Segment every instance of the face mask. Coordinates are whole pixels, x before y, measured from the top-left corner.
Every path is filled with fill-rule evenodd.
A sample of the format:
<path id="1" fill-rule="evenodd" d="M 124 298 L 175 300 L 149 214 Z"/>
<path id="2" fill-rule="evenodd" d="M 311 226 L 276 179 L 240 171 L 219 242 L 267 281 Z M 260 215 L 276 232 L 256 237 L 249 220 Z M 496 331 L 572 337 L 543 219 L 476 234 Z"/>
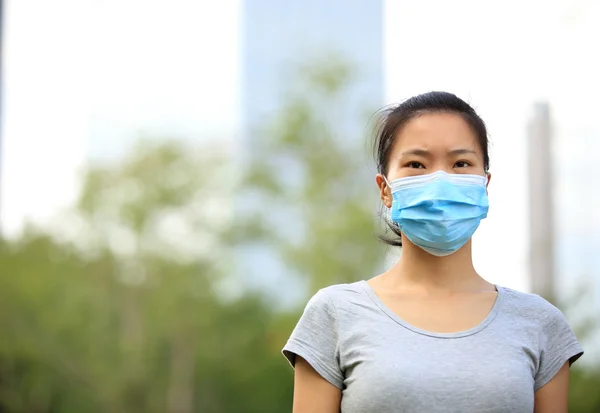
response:
<path id="1" fill-rule="evenodd" d="M 487 178 L 479 175 L 449 174 L 442 171 L 438 171 L 431 174 L 397 179 L 388 184 L 392 191 L 393 201 L 390 211 L 390 218 L 411 242 L 431 254 L 437 256 L 447 256 L 457 251 L 470 239 L 478 227 L 481 220 L 487 217 L 489 206 L 486 188 Z"/>

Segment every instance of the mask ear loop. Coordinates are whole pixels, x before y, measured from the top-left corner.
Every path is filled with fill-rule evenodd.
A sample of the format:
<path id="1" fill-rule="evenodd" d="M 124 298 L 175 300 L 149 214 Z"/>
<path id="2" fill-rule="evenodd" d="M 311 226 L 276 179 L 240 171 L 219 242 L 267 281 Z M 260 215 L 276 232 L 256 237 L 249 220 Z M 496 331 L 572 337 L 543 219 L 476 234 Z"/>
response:
<path id="1" fill-rule="evenodd" d="M 388 187 L 390 188 L 390 194 L 392 191 L 392 187 L 384 174 L 381 174 Z M 391 208 L 388 208 L 389 214 L 389 221 L 391 221 L 394 226 L 398 227 L 398 224 L 395 222 L 391 220 Z"/>
<path id="2" fill-rule="evenodd" d="M 390 188 L 390 192 L 392 188 L 389 182 L 384 174 L 381 174 L 388 187 Z"/>

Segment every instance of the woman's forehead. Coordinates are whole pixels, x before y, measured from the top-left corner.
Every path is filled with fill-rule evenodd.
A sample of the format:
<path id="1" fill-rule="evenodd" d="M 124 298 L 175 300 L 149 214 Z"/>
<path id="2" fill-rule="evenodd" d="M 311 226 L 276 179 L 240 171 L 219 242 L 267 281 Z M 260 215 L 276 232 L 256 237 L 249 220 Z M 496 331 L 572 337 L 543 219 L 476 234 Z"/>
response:
<path id="1" fill-rule="evenodd" d="M 460 115 L 451 113 L 430 113 L 423 114 L 411 120 L 396 133 L 393 152 L 404 152 L 408 150 L 429 150 L 431 151 L 439 149 L 456 150 L 465 150 L 480 151 L 476 134 L 468 123 Z"/>

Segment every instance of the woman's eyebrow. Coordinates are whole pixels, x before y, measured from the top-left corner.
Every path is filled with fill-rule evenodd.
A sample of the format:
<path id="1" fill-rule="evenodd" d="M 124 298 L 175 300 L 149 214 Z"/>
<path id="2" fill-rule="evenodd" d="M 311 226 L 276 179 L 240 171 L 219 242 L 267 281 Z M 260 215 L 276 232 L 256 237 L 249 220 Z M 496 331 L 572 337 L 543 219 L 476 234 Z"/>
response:
<path id="1" fill-rule="evenodd" d="M 455 149 L 447 152 L 449 153 L 447 154 L 456 155 L 475 154 L 477 154 L 477 152 L 471 149 Z"/>

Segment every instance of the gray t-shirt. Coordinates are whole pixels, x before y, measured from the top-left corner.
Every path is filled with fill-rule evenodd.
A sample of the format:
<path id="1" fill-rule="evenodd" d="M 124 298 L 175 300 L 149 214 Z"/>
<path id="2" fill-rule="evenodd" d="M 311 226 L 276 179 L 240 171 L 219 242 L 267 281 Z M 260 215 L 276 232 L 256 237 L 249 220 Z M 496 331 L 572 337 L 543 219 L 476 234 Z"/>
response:
<path id="1" fill-rule="evenodd" d="M 584 353 L 562 313 L 541 297 L 499 287 L 496 300 L 488 316 L 475 328 L 459 333 L 432 333 L 409 325 L 389 309 L 378 297 L 365 280 L 356 283 L 331 286 L 320 291 L 312 297 L 282 352 L 293 366 L 296 355 L 300 355 L 324 378 L 342 391 L 341 413 L 375 413 L 500 412 L 533 412 L 535 391 L 552 379 L 567 360 L 573 362 Z"/>

